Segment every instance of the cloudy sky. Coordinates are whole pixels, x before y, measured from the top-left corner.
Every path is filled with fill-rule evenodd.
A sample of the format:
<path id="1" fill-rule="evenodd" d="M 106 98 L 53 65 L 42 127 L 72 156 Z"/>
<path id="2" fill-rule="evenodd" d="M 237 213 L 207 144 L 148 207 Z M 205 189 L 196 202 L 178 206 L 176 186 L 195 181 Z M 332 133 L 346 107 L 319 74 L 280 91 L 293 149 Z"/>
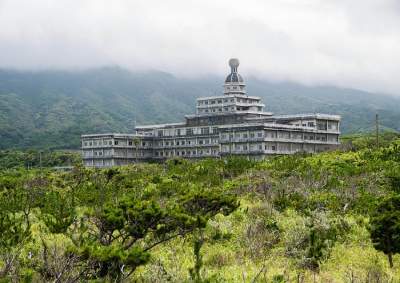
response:
<path id="1" fill-rule="evenodd" d="M 237 57 L 241 60 L 240 72 L 245 76 L 253 75 L 272 80 L 289 80 L 307 84 L 329 84 L 400 95 L 400 0 L 197 0 L 0 0 L 0 68 L 38 69 L 61 68 L 83 68 L 107 65 L 119 65 L 135 70 L 155 69 L 173 73 L 178 76 L 200 76 L 208 74 L 226 75 L 227 61 L 230 57 Z"/>

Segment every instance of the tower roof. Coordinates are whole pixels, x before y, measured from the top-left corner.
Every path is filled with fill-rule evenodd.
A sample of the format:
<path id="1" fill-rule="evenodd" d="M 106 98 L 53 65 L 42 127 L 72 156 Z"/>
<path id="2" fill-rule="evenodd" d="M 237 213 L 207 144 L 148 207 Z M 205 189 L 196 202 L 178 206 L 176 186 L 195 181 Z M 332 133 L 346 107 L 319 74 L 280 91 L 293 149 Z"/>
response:
<path id="1" fill-rule="evenodd" d="M 229 61 L 229 65 L 231 69 L 231 73 L 226 77 L 225 82 L 226 83 L 241 83 L 244 81 L 242 77 L 238 72 L 237 70 L 240 63 L 238 59 L 236 58 L 231 58 Z"/>

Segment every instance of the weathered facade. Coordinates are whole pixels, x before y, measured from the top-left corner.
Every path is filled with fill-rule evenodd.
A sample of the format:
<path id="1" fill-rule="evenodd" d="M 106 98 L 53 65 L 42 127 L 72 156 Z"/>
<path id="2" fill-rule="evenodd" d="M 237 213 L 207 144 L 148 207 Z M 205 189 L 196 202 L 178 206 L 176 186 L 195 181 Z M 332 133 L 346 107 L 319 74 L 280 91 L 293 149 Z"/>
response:
<path id="1" fill-rule="evenodd" d="M 197 98 L 196 114 L 185 116 L 185 122 L 166 124 L 142 126 L 137 126 L 133 134 L 103 134 L 81 135 L 84 165 L 94 167 L 107 167 L 144 161 L 163 160 L 175 157 L 192 158 L 218 157 L 229 155 L 241 155 L 262 158 L 269 155 L 284 154 L 292 154 L 298 152 L 319 152 L 334 149 L 339 145 L 340 126 L 340 116 L 323 114 L 275 115 L 269 112 L 264 112 L 264 105 L 259 97 L 247 95 L 244 81 L 238 72 L 239 61 L 233 58 L 229 62 L 232 71 L 225 80 L 223 95 Z"/>

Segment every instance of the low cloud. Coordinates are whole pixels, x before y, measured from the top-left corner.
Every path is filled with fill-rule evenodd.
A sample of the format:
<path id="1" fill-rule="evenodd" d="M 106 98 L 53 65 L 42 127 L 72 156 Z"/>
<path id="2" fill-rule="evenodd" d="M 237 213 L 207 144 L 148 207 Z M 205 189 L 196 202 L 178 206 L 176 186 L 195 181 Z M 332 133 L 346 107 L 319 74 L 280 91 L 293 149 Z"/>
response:
<path id="1" fill-rule="evenodd" d="M 168 1 L 154 0 L 139 1 L 125 0 L 0 0 L 0 68 L 38 69 L 61 68 L 84 68 L 108 65 L 119 65 L 134 70 L 156 69 L 187 77 L 210 74 L 226 75 L 227 69 L 227 60 L 233 56 L 241 59 L 240 71 L 246 76 L 252 75 L 273 80 L 289 80 L 312 85 L 327 84 L 400 95 L 400 14 L 400 2 L 396 0 L 282 0 L 273 1 L 253 0 L 244 1 L 224 0 L 172 0 Z"/>

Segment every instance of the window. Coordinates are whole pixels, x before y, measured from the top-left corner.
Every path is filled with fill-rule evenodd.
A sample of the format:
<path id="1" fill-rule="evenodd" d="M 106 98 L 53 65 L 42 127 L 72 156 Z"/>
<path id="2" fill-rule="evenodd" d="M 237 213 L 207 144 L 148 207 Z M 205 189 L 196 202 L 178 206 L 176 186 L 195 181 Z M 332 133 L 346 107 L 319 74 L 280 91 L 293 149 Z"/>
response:
<path id="1" fill-rule="evenodd" d="M 272 148 L 273 152 L 274 151 L 276 150 L 276 146 L 273 145 Z"/>
<path id="2" fill-rule="evenodd" d="M 209 128 L 207 127 L 203 127 L 205 128 L 201 128 L 201 134 L 204 135 L 208 135 L 209 133 Z"/>
<path id="3" fill-rule="evenodd" d="M 258 132 L 257 135 L 257 137 L 261 138 L 263 134 L 262 132 Z"/>
<path id="4" fill-rule="evenodd" d="M 308 122 L 308 127 L 314 127 L 314 125 L 315 127 L 314 122 Z"/>
<path id="5" fill-rule="evenodd" d="M 144 142 L 142 142 L 142 146 L 145 147 L 146 145 L 146 143 Z"/>
<path id="6" fill-rule="evenodd" d="M 130 140 L 128 143 L 129 146 L 132 146 L 133 144 L 132 140 L 131 142 Z"/>
<path id="7" fill-rule="evenodd" d="M 84 142 L 84 146 L 87 146 L 89 144 L 86 142 Z"/>
<path id="8" fill-rule="evenodd" d="M 114 145 L 118 145 L 118 141 L 114 141 Z"/>
<path id="9" fill-rule="evenodd" d="M 243 135 L 243 139 L 244 137 L 245 139 L 249 137 L 248 136 L 247 133 L 244 133 Z"/>
<path id="10" fill-rule="evenodd" d="M 228 99 L 224 99 L 225 104 L 227 101 L 228 103 Z"/>
<path id="11" fill-rule="evenodd" d="M 211 104 L 215 104 L 215 101 L 213 100 L 212 99 Z"/>
<path id="12" fill-rule="evenodd" d="M 162 137 L 163 135 L 163 131 L 162 130 L 158 130 L 158 136 Z"/>
<path id="13" fill-rule="evenodd" d="M 220 103 L 218 104 L 222 103 L 222 100 L 218 100 L 217 103 Z"/>

